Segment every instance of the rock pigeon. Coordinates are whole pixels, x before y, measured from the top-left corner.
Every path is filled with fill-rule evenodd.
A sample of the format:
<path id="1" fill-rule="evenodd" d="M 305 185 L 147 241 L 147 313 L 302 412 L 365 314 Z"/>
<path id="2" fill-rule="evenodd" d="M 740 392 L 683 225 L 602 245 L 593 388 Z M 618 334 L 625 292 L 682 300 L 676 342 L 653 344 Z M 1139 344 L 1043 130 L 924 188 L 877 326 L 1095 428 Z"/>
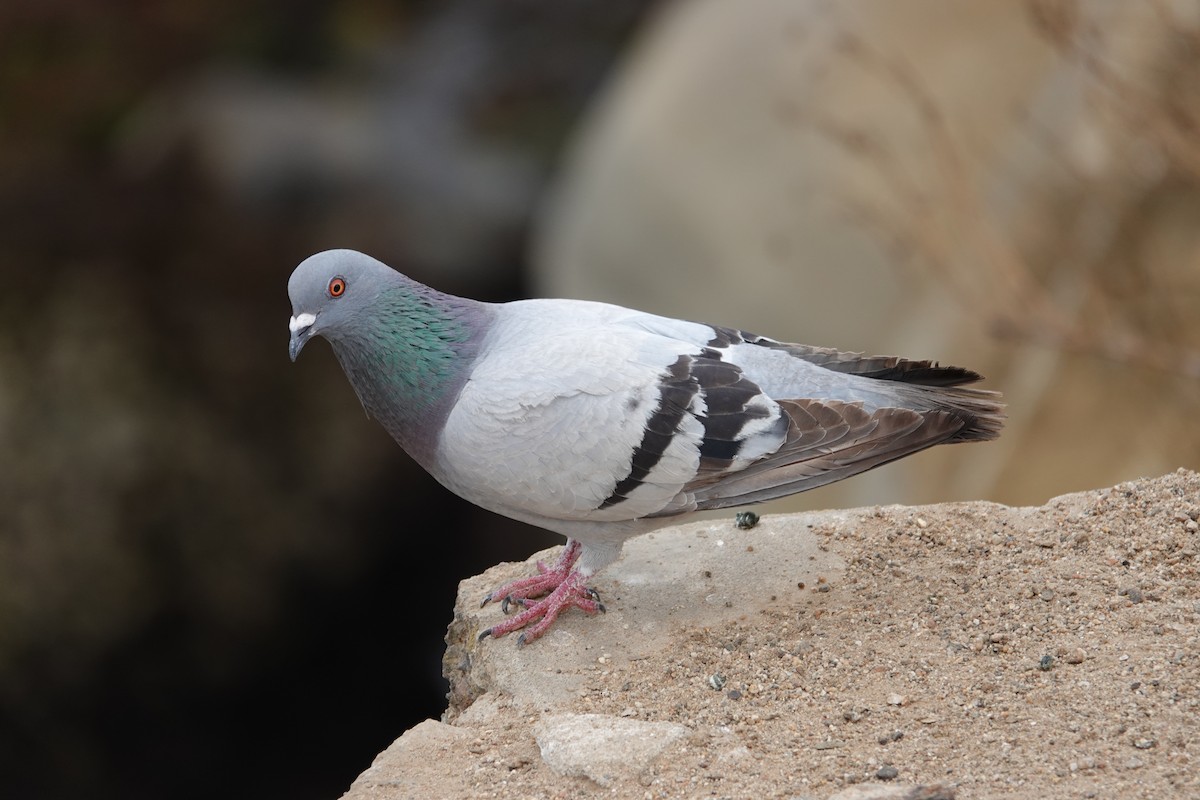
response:
<path id="1" fill-rule="evenodd" d="M 479 634 L 500 636 L 523 628 L 519 645 L 540 637 L 567 607 L 594 613 L 605 608 L 584 581 L 617 558 L 625 540 L 671 523 L 684 513 L 764 502 L 834 482 L 938 444 L 997 438 L 1005 419 L 997 392 L 962 387 L 981 378 L 964 368 L 787 343 L 735 329 L 673 319 L 599 302 L 542 298 L 494 304 L 443 294 L 355 250 L 330 250 L 307 258 L 290 275 L 290 355 L 293 361 L 313 335 L 326 338 L 363 406 L 420 465 L 451 491 L 485 509 L 562 534 L 568 542 L 556 564 L 494 590 L 483 599 L 522 609 Z"/>

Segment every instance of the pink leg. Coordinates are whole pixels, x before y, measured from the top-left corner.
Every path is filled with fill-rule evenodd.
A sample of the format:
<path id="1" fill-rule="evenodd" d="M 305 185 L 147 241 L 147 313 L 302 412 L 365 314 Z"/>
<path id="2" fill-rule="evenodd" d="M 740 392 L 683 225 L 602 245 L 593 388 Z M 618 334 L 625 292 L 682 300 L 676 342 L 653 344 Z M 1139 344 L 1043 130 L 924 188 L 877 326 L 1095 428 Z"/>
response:
<path id="1" fill-rule="evenodd" d="M 583 576 L 573 569 L 581 548 L 578 542 L 569 539 L 566 548 L 556 564 L 552 568 L 538 562 L 539 575 L 511 582 L 488 594 L 482 604 L 502 598 L 502 610 L 507 613 L 510 602 L 524 606 L 522 611 L 482 632 L 479 636 L 481 640 L 489 635 L 498 637 L 532 624 L 518 639 L 518 646 L 534 641 L 548 630 L 561 612 L 574 605 L 589 614 L 606 611 L 596 593 L 583 585 Z M 547 592 L 548 596 L 538 601 L 530 600 Z"/>

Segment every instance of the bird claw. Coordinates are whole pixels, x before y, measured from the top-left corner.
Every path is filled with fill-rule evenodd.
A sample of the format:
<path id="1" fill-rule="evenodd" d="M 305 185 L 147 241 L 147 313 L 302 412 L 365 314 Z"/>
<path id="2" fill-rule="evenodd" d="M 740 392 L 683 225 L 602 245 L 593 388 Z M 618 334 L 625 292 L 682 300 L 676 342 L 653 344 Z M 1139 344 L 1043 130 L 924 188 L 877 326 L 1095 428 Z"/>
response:
<path id="1" fill-rule="evenodd" d="M 507 614 L 513 602 L 528 608 L 528 599 L 549 594 L 569 577 L 582 549 L 578 541 L 570 540 L 553 566 L 548 566 L 542 561 L 537 562 L 538 574 L 512 581 L 497 588 L 485 595 L 480 607 L 486 606 L 489 602 L 502 601 L 502 612 Z"/>
<path id="2" fill-rule="evenodd" d="M 581 585 L 584 577 L 573 568 L 582 548 L 577 541 L 569 540 L 558 561 L 551 566 L 538 562 L 538 574 L 513 581 L 485 595 L 482 606 L 499 600 L 502 613 L 507 615 L 518 606 L 520 611 L 479 634 L 479 641 L 490 636 L 496 638 L 524 628 L 517 640 L 518 647 L 531 643 L 545 633 L 562 611 L 574 605 L 589 614 L 607 612 L 595 590 Z"/>
<path id="3" fill-rule="evenodd" d="M 517 646 L 522 647 L 541 637 L 553 624 L 561 613 L 572 606 L 576 607 L 588 614 L 606 613 L 606 609 L 599 599 L 599 595 L 594 589 L 580 585 L 583 579 L 579 573 L 573 572 L 545 598 L 535 601 L 522 598 L 510 598 L 510 604 L 523 606 L 522 610 L 491 627 L 480 638 L 486 635 L 496 638 L 524 628 L 517 639 Z"/>

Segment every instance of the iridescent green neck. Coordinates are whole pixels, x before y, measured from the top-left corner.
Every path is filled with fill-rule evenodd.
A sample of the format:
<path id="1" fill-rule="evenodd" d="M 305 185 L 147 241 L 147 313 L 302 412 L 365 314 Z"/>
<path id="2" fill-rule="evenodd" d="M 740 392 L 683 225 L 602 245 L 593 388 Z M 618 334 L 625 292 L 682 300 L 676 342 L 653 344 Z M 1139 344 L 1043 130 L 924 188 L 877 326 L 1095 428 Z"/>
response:
<path id="1" fill-rule="evenodd" d="M 439 293 L 414 282 L 383 289 L 358 317 L 349 332 L 332 341 L 336 355 L 367 412 L 376 418 L 409 453 L 422 462 L 436 444 L 436 434 L 466 379 L 477 352 L 480 333 L 490 316 L 487 305 Z"/>

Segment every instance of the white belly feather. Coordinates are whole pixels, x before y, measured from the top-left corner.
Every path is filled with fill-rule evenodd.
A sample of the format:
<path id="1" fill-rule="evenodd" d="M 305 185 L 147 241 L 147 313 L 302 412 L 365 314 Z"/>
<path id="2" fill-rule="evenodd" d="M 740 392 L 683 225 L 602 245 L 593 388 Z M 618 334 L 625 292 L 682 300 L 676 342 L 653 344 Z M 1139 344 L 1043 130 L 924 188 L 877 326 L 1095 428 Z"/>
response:
<path id="1" fill-rule="evenodd" d="M 507 305 L 446 423 L 438 449 L 440 477 L 448 487 L 479 505 L 501 511 L 517 511 L 553 519 L 601 521 L 633 519 L 660 511 L 697 472 L 703 426 L 693 414 L 684 415 L 676 435 L 649 474 L 624 501 L 605 509 L 598 508 L 630 471 L 633 454 L 659 401 L 659 380 L 681 353 L 698 353 L 712 330 L 693 323 L 667 321 L 696 344 L 623 323 L 646 316 L 605 304 L 530 301 Z M 703 414 L 702 404 L 691 410 Z"/>

